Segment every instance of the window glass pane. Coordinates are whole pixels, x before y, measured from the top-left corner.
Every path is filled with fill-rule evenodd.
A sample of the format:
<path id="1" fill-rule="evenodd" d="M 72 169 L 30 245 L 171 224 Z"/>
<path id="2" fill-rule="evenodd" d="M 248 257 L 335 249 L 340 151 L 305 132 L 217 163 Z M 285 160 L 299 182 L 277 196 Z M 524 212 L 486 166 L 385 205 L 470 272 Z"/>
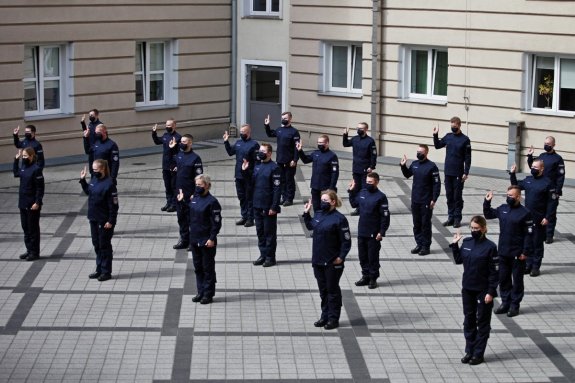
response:
<path id="1" fill-rule="evenodd" d="M 24 84 L 24 103 L 25 111 L 34 111 L 38 110 L 37 99 L 37 93 L 36 82 L 30 81 L 25 81 Z"/>
<path id="2" fill-rule="evenodd" d="M 331 85 L 332 87 L 347 88 L 347 76 L 348 64 L 347 60 L 348 56 L 348 47 L 344 46 L 332 46 L 332 62 Z"/>
<path id="3" fill-rule="evenodd" d="M 434 91 L 434 95 L 443 96 L 447 96 L 447 83 L 448 67 L 447 52 L 435 51 L 435 66 Z"/>
<path id="4" fill-rule="evenodd" d="M 251 71 L 251 93 L 250 97 L 251 101 L 257 101 L 274 103 L 279 104 L 280 102 L 280 71 L 272 71 L 258 70 L 254 67 Z"/>
<path id="5" fill-rule="evenodd" d="M 23 62 L 24 68 L 24 78 L 37 78 L 36 69 L 37 55 L 37 51 L 35 47 L 29 47 L 25 49 L 24 64 Z"/>
<path id="6" fill-rule="evenodd" d="M 279 12 L 280 4 L 280 0 L 272 0 L 271 5 L 271 11 L 274 12 Z"/>
<path id="7" fill-rule="evenodd" d="M 252 11 L 257 12 L 266 12 L 266 4 L 267 0 L 252 0 Z"/>
<path id="8" fill-rule="evenodd" d="M 533 107 L 540 108 L 551 108 L 553 103 L 554 64 L 554 58 L 550 57 L 536 57 L 536 64 L 534 81 L 533 92 Z"/>
<path id="9" fill-rule="evenodd" d="M 55 109 L 60 109 L 60 80 L 50 80 L 48 81 L 44 81 L 44 110 Z"/>
<path id="10" fill-rule="evenodd" d="M 164 70 L 164 43 L 150 43 L 150 71 Z"/>
<path id="11" fill-rule="evenodd" d="M 560 59 L 560 79 L 559 102 L 559 110 L 575 111 L 575 60 L 571 59 Z"/>
<path id="12" fill-rule="evenodd" d="M 144 102 L 144 88 L 143 75 L 139 74 L 135 76 L 135 82 L 136 98 L 136 102 Z"/>
<path id="13" fill-rule="evenodd" d="M 136 69 L 135 67 L 136 72 L 141 72 L 143 69 L 143 54 L 142 56 L 143 44 L 141 43 L 137 43 L 136 48 L 136 53 L 135 57 L 136 65 Z"/>
<path id="14" fill-rule="evenodd" d="M 159 101 L 164 100 L 164 74 L 151 74 L 150 77 L 150 96 L 149 101 Z"/>
<path id="15" fill-rule="evenodd" d="M 52 47 L 50 48 L 43 48 L 44 55 L 43 59 L 44 77 L 58 77 L 60 73 L 59 68 L 59 47 Z"/>
<path id="16" fill-rule="evenodd" d="M 355 89 L 362 89 L 362 47 L 355 46 L 353 47 L 354 55 L 353 82 L 352 87 Z"/>
<path id="17" fill-rule="evenodd" d="M 415 50 L 411 52 L 411 88 L 410 92 L 420 94 L 427 94 L 428 57 L 428 51 Z"/>

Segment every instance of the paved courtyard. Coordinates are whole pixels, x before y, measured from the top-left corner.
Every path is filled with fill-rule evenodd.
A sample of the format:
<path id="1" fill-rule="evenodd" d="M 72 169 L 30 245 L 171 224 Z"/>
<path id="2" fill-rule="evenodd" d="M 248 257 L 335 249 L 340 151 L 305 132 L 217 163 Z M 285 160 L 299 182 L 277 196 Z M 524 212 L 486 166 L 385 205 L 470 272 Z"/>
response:
<path id="1" fill-rule="evenodd" d="M 519 317 L 493 316 L 491 336 L 483 365 L 471 366 L 460 364 L 464 345 L 460 291 L 462 267 L 454 265 L 448 247 L 453 232 L 440 224 L 446 219 L 445 198 L 439 199 L 433 220 L 434 242 L 429 256 L 410 255 L 413 244 L 409 200 L 411 180 L 404 180 L 397 165 L 378 164 L 377 170 L 383 177 L 380 186 L 390 199 L 391 227 L 382 243 L 380 288 L 373 290 L 353 285 L 360 276 L 355 239 L 341 282 L 344 306 L 339 329 L 331 332 L 312 326 L 319 316 L 319 297 L 311 266 L 311 239 L 300 218 L 309 190 L 311 166 L 297 167 L 297 204 L 283 209 L 278 221 L 278 267 L 262 268 L 250 264 L 258 255 L 255 229 L 234 226 L 240 212 L 233 180 L 233 159 L 226 155 L 222 142 L 214 140 L 194 145 L 214 183 L 212 192 L 223 206 L 223 226 L 219 236 L 216 263 L 218 282 L 213 305 L 194 304 L 195 278 L 190 253 L 172 250 L 178 231 L 175 213 L 160 212 L 164 197 L 159 154 L 122 158 L 119 180 L 120 211 L 114 239 L 114 279 L 103 283 L 87 279 L 96 266 L 86 217 L 87 201 L 77 180 L 84 163 L 49 167 L 45 170 L 46 192 L 42 214 L 41 260 L 32 263 L 17 259 L 24 249 L 17 205 L 18 183 L 9 172 L 0 173 L 0 381 L 204 382 L 243 381 L 272 382 L 575 382 L 575 235 L 575 188 L 564 188 L 555 243 L 546 246 L 541 277 L 526 277 L 526 294 Z M 465 187 L 465 220 L 482 212 L 482 203 L 486 190 L 495 190 L 494 206 L 503 203 L 508 182 L 497 174 L 480 176 L 472 174 Z M 340 193 L 345 191 L 352 173 L 349 153 L 341 153 Z M 341 193 L 352 231 L 357 227 L 357 217 L 351 217 L 346 193 Z M 498 223 L 489 221 L 489 237 L 497 242 Z M 432 150 L 430 159 L 442 159 L 445 153 Z"/>

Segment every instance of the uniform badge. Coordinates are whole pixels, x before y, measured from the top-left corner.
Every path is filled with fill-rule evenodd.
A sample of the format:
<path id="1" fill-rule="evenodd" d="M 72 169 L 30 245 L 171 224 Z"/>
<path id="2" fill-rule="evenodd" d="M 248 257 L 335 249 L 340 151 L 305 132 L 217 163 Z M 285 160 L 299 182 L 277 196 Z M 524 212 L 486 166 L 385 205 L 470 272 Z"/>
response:
<path id="1" fill-rule="evenodd" d="M 117 155 L 113 157 L 114 162 L 115 161 L 118 161 L 119 157 Z"/>
<path id="2" fill-rule="evenodd" d="M 202 170 L 199 168 L 196 169 L 196 174 L 202 174 Z"/>
<path id="3" fill-rule="evenodd" d="M 280 184 L 280 180 L 276 180 L 278 179 L 274 180 L 274 184 L 275 186 L 279 186 Z"/>
<path id="4" fill-rule="evenodd" d="M 344 238 L 347 240 L 350 240 L 351 236 L 349 232 L 347 232 L 344 234 Z"/>
<path id="5" fill-rule="evenodd" d="M 219 222 L 221 218 L 220 217 L 219 215 L 216 215 L 214 219 L 216 221 L 214 222 Z"/>
<path id="6" fill-rule="evenodd" d="M 117 205 L 118 203 L 118 197 L 113 197 L 113 203 Z"/>

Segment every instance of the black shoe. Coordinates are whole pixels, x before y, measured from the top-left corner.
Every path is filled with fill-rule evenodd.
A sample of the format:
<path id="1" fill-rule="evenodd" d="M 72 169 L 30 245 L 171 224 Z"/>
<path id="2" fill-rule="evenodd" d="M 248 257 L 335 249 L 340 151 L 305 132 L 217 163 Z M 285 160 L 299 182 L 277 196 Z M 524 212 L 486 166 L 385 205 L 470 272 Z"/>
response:
<path id="1" fill-rule="evenodd" d="M 533 277 L 538 277 L 540 274 L 540 270 L 538 269 L 534 269 L 530 272 L 530 276 Z"/>
<path id="2" fill-rule="evenodd" d="M 454 220 L 452 219 L 448 219 L 447 221 L 443 222 L 443 224 L 442 225 L 446 227 L 451 226 L 455 225 L 454 224 Z"/>
<path id="3" fill-rule="evenodd" d="M 39 255 L 31 253 L 27 255 L 26 261 L 34 261 L 39 259 L 40 258 Z"/>
<path id="4" fill-rule="evenodd" d="M 323 327 L 327 324 L 327 320 L 323 319 L 320 318 L 318 321 L 314 322 L 314 327 Z"/>
<path id="5" fill-rule="evenodd" d="M 359 212 L 358 209 L 354 209 L 356 210 L 351 211 L 350 215 L 353 216 L 359 216 Z"/>
<path id="6" fill-rule="evenodd" d="M 99 272 L 95 272 L 88 275 L 89 279 L 95 279 L 99 277 L 100 277 L 101 274 Z"/>
<path id="7" fill-rule="evenodd" d="M 244 225 L 244 227 L 253 227 L 254 225 L 254 221 L 250 219 L 246 220 L 246 221 Z"/>
<path id="8" fill-rule="evenodd" d="M 103 274 L 101 275 L 96 279 L 100 282 L 102 282 L 112 279 L 112 276 L 109 274 Z"/>
<path id="9" fill-rule="evenodd" d="M 179 250 L 180 249 L 187 249 L 189 245 L 181 240 L 177 243 L 177 244 L 173 246 L 173 249 Z"/>
<path id="10" fill-rule="evenodd" d="M 430 253 L 430 249 L 426 247 L 422 247 L 418 254 L 419 256 L 423 256 L 431 254 Z"/>
<path id="11" fill-rule="evenodd" d="M 369 285 L 370 281 L 368 277 L 366 276 L 362 276 L 362 278 L 354 283 L 356 284 L 354 285 L 359 286 L 365 286 Z"/>
<path id="12" fill-rule="evenodd" d="M 29 253 L 27 252 L 25 253 L 24 253 L 20 255 L 19 254 L 19 259 L 24 260 L 29 256 Z"/>
<path id="13" fill-rule="evenodd" d="M 467 364 L 471 361 L 472 357 L 472 355 L 467 353 L 461 358 L 461 363 L 466 364 Z"/>
<path id="14" fill-rule="evenodd" d="M 545 241 L 546 244 L 552 244 L 554 241 L 553 237 L 547 237 L 547 239 Z"/>
<path id="15" fill-rule="evenodd" d="M 374 289 L 378 287 L 378 284 L 376 280 L 375 279 L 371 279 L 369 283 L 369 284 L 368 288 L 370 289 Z"/>
<path id="16" fill-rule="evenodd" d="M 526 267 L 524 270 L 524 275 L 530 274 L 532 272 L 532 268 L 530 267 Z"/>
<path id="17" fill-rule="evenodd" d="M 265 263 L 265 259 L 264 257 L 260 257 L 255 261 L 253 263 L 254 266 L 259 266 L 264 264 Z"/>
<path id="18" fill-rule="evenodd" d="M 167 211 L 167 210 L 170 206 L 167 202 L 162 208 L 161 206 L 161 211 Z"/>
<path id="19" fill-rule="evenodd" d="M 484 358 L 482 357 L 472 357 L 470 361 L 469 360 L 469 365 L 478 365 L 483 363 L 484 362 Z"/>
<path id="20" fill-rule="evenodd" d="M 172 205 L 170 206 L 166 209 L 166 212 L 175 212 L 177 210 L 175 206 Z"/>
<path id="21" fill-rule="evenodd" d="M 493 311 L 494 313 L 498 315 L 501 314 L 505 314 L 509 311 L 509 307 L 508 306 L 500 305 L 498 308 Z"/>
<path id="22" fill-rule="evenodd" d="M 196 303 L 201 301 L 202 300 L 202 296 L 198 294 L 199 295 L 195 295 L 192 299 L 192 302 Z"/>
<path id="23" fill-rule="evenodd" d="M 271 267 L 276 265 L 276 261 L 274 260 L 267 260 L 263 263 L 263 267 Z"/>
<path id="24" fill-rule="evenodd" d="M 456 228 L 460 228 L 461 226 L 461 221 L 459 220 L 455 220 L 453 224 L 453 227 Z"/>
<path id="25" fill-rule="evenodd" d="M 510 317 L 514 317 L 519 315 L 519 310 L 517 309 L 512 308 L 507 312 L 507 316 Z"/>
<path id="26" fill-rule="evenodd" d="M 236 220 L 236 225 L 240 226 L 245 225 L 245 224 L 247 221 L 247 219 L 243 218 L 239 219 L 237 222 Z"/>
<path id="27" fill-rule="evenodd" d="M 190 245 L 187 249 L 188 252 L 192 252 L 193 250 L 192 246 Z"/>
<path id="28" fill-rule="evenodd" d="M 213 298 L 211 297 L 203 297 L 202 299 L 201 297 L 200 304 L 204 305 L 209 304 L 211 304 L 213 302 Z"/>
<path id="29" fill-rule="evenodd" d="M 414 248 L 410 250 L 411 254 L 418 254 L 422 249 L 422 247 L 418 245 Z"/>
<path id="30" fill-rule="evenodd" d="M 283 204 L 284 207 L 291 206 L 293 205 L 293 201 L 291 200 L 286 200 Z"/>
<path id="31" fill-rule="evenodd" d="M 328 320 L 328 322 L 324 325 L 324 329 L 329 330 L 335 329 L 340 326 L 339 325 L 338 321 L 332 321 Z"/>

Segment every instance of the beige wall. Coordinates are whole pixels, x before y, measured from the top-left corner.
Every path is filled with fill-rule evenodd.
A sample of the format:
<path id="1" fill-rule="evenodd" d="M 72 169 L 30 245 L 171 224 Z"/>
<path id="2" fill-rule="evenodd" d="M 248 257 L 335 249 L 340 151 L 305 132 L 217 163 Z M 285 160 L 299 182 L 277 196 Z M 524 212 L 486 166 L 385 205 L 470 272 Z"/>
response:
<path id="1" fill-rule="evenodd" d="M 10 162 L 15 150 L 12 144 L 12 130 L 18 125 L 35 124 L 38 129 L 38 137 L 44 146 L 47 158 L 83 153 L 79 118 L 91 108 L 98 108 L 101 112 L 101 118 L 108 126 L 112 137 L 122 149 L 151 146 L 151 126 L 172 116 L 176 119 L 181 132 L 191 133 L 198 138 L 217 137 L 213 133 L 222 131 L 229 123 L 230 98 L 230 66 L 231 0 L 213 0 L 209 2 L 194 0 L 172 1 L 166 4 L 146 5 L 136 0 L 106 0 L 93 4 L 69 6 L 67 2 L 48 0 L 37 6 L 38 2 L 10 0 L 4 2 L 0 18 L 0 79 L 3 85 L 0 91 L 0 163 Z M 72 48 L 74 110 L 70 115 L 54 119 L 24 120 L 23 89 L 22 83 L 23 71 L 22 64 L 25 45 L 45 44 L 53 42 L 69 44 Z M 177 41 L 178 104 L 176 108 L 135 111 L 134 53 L 136 40 L 152 40 L 153 38 Z"/>

